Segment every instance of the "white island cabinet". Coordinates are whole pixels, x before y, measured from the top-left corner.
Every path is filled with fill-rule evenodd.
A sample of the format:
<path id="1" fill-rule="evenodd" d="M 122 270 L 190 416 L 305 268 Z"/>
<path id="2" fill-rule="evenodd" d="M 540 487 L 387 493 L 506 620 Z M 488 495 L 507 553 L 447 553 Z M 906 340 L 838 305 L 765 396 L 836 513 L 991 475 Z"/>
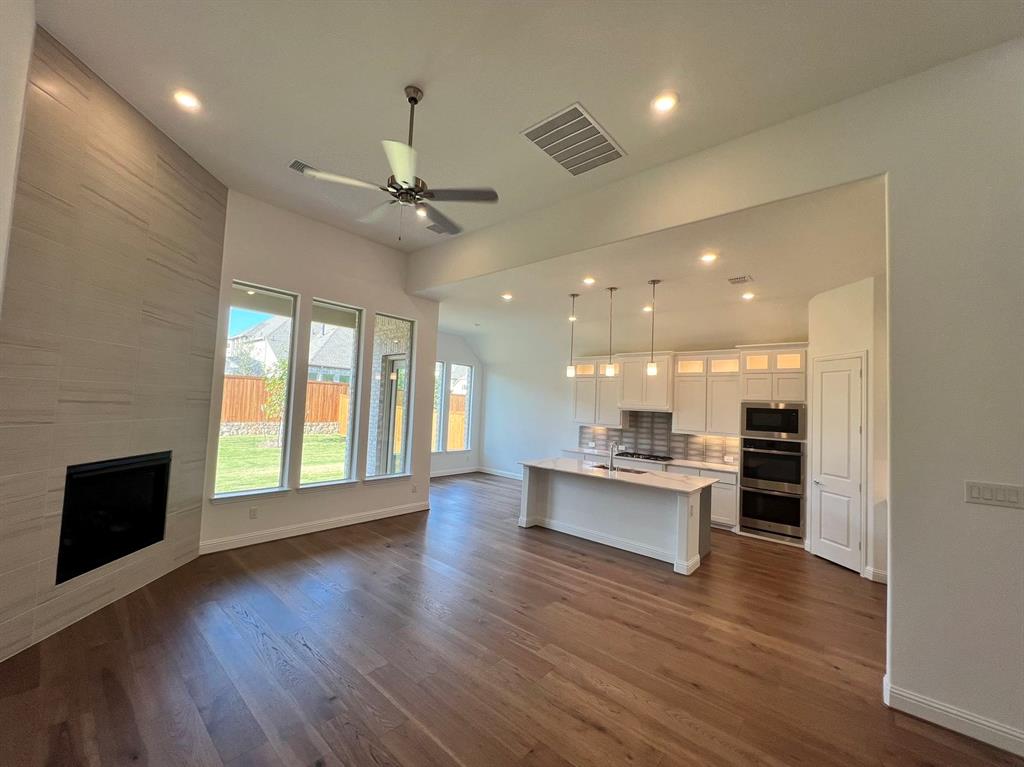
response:
<path id="1" fill-rule="evenodd" d="M 523 461 L 523 484 L 519 526 L 526 527 L 537 525 L 671 563 L 675 572 L 690 575 L 710 552 L 711 488 L 718 480 L 708 477 L 683 476 L 664 472 L 608 470 L 569 457 Z"/>

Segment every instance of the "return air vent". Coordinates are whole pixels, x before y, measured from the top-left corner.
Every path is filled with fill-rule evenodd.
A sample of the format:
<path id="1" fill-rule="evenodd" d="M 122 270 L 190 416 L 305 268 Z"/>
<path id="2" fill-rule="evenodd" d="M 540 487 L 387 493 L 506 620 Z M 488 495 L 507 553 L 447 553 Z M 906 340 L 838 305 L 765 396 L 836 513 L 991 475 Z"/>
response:
<path id="1" fill-rule="evenodd" d="M 573 175 L 580 175 L 623 156 L 624 152 L 609 135 L 583 108 L 577 103 L 525 131 L 523 135 Z"/>
<path id="2" fill-rule="evenodd" d="M 748 283 L 753 281 L 753 277 L 750 275 L 742 275 L 728 278 L 728 282 L 733 285 L 738 285 Z"/>

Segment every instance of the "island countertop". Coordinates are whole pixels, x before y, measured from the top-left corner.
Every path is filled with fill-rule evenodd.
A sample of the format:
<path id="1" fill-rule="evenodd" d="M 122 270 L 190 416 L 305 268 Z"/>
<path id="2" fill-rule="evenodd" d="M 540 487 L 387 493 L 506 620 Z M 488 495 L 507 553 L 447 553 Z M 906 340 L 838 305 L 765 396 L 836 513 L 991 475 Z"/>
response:
<path id="1" fill-rule="evenodd" d="M 693 493 L 715 484 L 718 480 L 713 478 L 666 473 L 661 471 L 636 473 L 630 471 L 599 469 L 582 461 L 568 458 L 546 458 L 532 460 L 520 461 L 521 466 L 541 469 L 618 482 L 680 493 Z"/>

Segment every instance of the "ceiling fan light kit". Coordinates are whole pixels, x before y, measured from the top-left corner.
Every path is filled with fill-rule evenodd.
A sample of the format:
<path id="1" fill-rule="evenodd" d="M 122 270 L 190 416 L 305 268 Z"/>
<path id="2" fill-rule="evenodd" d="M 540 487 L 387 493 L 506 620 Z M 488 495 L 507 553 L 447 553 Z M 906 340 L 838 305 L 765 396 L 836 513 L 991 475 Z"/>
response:
<path id="1" fill-rule="evenodd" d="M 426 219 L 430 230 L 440 234 L 454 235 L 463 231 L 460 226 L 428 202 L 455 202 L 494 203 L 498 201 L 498 192 L 489 188 L 458 188 L 430 189 L 424 180 L 417 176 L 417 155 L 412 146 L 416 105 L 423 100 L 423 90 L 414 85 L 407 85 L 403 91 L 410 106 L 407 143 L 385 140 L 382 144 L 391 172 L 384 186 L 354 178 L 321 170 L 300 160 L 294 160 L 289 167 L 305 176 L 323 181 L 355 187 L 383 191 L 392 197 L 357 220 L 364 223 L 373 223 L 379 220 L 396 204 L 414 209 L 418 218 Z"/>

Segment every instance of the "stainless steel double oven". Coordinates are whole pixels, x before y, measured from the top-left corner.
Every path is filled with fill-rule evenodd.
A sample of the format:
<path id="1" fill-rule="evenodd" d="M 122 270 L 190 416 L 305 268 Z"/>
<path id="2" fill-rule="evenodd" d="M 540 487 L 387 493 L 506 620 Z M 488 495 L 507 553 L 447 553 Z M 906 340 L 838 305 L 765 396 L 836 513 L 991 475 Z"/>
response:
<path id="1" fill-rule="evenodd" d="M 740 468 L 740 529 L 789 541 L 802 542 L 805 528 L 806 428 L 806 407 L 801 403 L 767 402 L 744 402 L 742 406 L 742 444 Z"/>

